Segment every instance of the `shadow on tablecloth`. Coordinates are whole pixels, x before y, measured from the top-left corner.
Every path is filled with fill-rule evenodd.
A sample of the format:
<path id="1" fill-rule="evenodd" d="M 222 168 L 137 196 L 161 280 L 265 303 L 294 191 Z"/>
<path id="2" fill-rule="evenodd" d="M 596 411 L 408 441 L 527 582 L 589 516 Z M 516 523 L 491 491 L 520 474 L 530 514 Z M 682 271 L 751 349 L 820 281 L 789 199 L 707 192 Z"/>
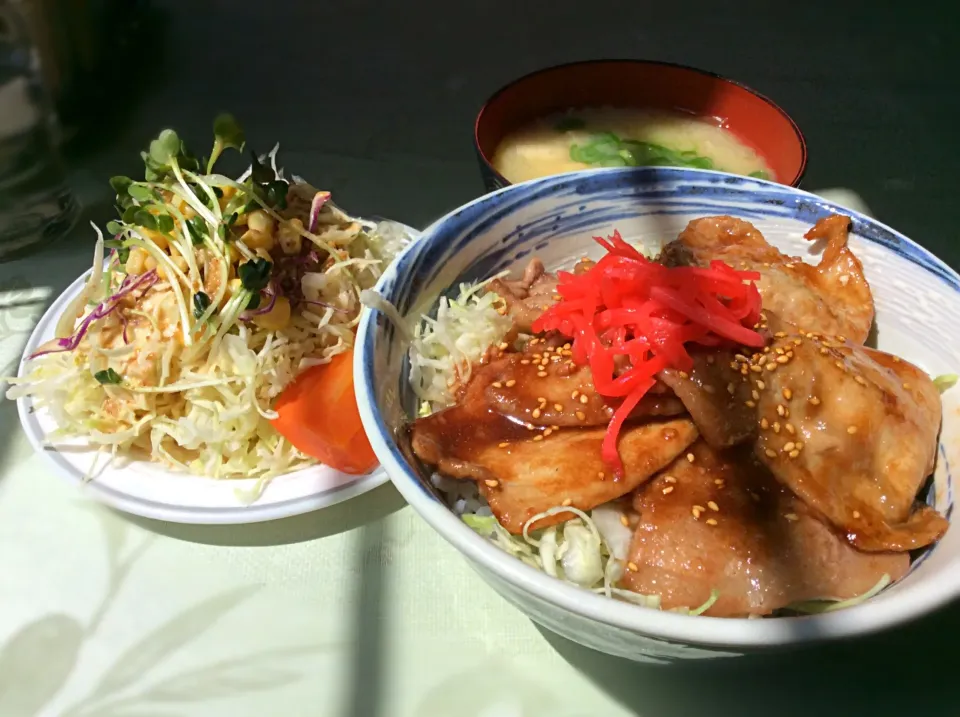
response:
<path id="1" fill-rule="evenodd" d="M 906 714 L 941 717 L 956 716 L 955 664 L 956 635 L 960 633 L 960 606 L 954 605 L 913 624 L 867 638 L 783 653 L 762 654 L 727 660 L 694 660 L 671 665 L 647 665 L 609 656 L 579 645 L 537 626 L 549 644 L 569 663 L 611 697 L 641 717 L 693 717 L 705 714 L 720 717 L 846 717 L 853 715 L 876 717 L 902 717 Z"/>
<path id="2" fill-rule="evenodd" d="M 247 547 L 292 544 L 331 536 L 376 523 L 405 506 L 405 501 L 391 484 L 387 483 L 363 495 L 323 509 L 297 516 L 264 522 L 239 525 L 195 525 L 165 522 L 122 513 L 117 514 L 148 531 L 183 541 L 213 545 Z"/>

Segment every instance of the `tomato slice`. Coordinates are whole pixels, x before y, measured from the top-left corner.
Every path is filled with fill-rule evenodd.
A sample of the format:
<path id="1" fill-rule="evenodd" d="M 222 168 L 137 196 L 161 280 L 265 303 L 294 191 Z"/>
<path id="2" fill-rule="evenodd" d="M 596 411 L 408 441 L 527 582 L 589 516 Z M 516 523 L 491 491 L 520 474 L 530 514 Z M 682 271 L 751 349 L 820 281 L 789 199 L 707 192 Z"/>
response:
<path id="1" fill-rule="evenodd" d="M 271 422 L 279 433 L 299 450 L 338 470 L 351 474 L 369 473 L 379 463 L 363 430 L 354 391 L 353 370 L 353 351 L 349 350 L 334 357 L 330 363 L 312 367 L 301 373 L 279 396 L 273 408 L 279 416 Z"/>

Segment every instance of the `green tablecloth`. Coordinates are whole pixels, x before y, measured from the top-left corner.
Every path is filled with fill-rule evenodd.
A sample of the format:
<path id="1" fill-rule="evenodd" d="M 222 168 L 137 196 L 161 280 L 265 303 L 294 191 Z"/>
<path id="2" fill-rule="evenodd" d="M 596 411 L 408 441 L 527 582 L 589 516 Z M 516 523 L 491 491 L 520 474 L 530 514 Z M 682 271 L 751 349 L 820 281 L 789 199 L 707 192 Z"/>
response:
<path id="1" fill-rule="evenodd" d="M 3 402 L 0 415 L 0 716 L 121 717 L 194 716 L 269 717 L 577 717 L 743 715 L 887 714 L 891 708 L 928 716 L 960 713 L 943 677 L 949 663 L 936 655 L 960 623 L 957 607 L 915 626 L 879 638 L 777 658 L 673 667 L 636 665 L 597 654 L 542 631 L 494 594 L 454 551 L 411 511 L 390 484 L 351 502 L 310 515 L 267 524 L 223 528 L 183 526 L 129 518 L 85 500 L 83 491 L 55 476 L 22 436 L 13 403 Z M 25 340 L 49 300 L 88 264 L 90 242 L 79 241 L 0 268 L 0 365 L 14 371 Z M 859 203 L 856 195 L 842 191 L 834 195 L 849 206 Z M 883 680 L 883 688 L 867 686 L 867 678 Z"/>

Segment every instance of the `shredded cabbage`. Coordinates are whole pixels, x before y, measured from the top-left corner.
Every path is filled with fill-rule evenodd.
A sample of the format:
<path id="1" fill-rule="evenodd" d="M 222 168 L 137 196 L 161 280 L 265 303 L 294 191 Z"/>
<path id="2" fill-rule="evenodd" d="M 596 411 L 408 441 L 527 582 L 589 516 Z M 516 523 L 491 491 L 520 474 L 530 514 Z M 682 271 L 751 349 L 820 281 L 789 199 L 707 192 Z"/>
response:
<path id="1" fill-rule="evenodd" d="M 823 598 L 816 600 L 798 602 L 790 605 L 787 609 L 796 612 L 807 614 L 818 614 L 842 609 L 858 605 L 875 596 L 891 583 L 891 578 L 890 574 L 884 574 L 880 579 L 870 590 L 856 597 L 844 600 L 836 598 Z"/>
<path id="2" fill-rule="evenodd" d="M 410 375 L 411 386 L 423 403 L 421 412 L 427 414 L 452 404 L 454 387 L 469 380 L 472 365 L 479 360 L 490 347 L 499 344 L 513 324 L 510 317 L 502 313 L 502 302 L 495 293 L 483 291 L 487 283 L 497 276 L 486 281 L 472 284 L 460 284 L 457 299 L 440 298 L 435 318 L 425 317 L 415 329 L 409 352 L 411 368 Z"/>
<path id="3" fill-rule="evenodd" d="M 612 504 L 606 504 L 595 509 L 588 514 L 574 507 L 558 506 L 533 516 L 525 522 L 522 536 L 514 536 L 501 526 L 494 516 L 466 513 L 460 516 L 466 525 L 511 555 L 551 576 L 595 592 L 653 609 L 661 609 L 661 597 L 657 595 L 645 595 L 614 586 L 621 578 L 629 544 L 630 531 L 620 521 L 621 512 Z M 538 536 L 532 535 L 529 528 L 543 518 L 568 513 L 571 518 L 558 525 L 541 529 Z M 719 591 L 713 590 L 708 601 L 696 608 L 676 608 L 671 611 L 692 615 L 700 615 L 711 607 L 719 597 Z M 622 543 L 622 533 L 614 529 L 615 540 L 620 544 L 614 549 L 606 538 L 614 522 L 627 533 L 626 548 Z M 598 516 L 606 528 L 600 529 L 597 520 Z"/>
<path id="4" fill-rule="evenodd" d="M 940 393 L 943 393 L 957 384 L 960 379 L 957 374 L 942 374 L 933 379 L 934 384 Z"/>

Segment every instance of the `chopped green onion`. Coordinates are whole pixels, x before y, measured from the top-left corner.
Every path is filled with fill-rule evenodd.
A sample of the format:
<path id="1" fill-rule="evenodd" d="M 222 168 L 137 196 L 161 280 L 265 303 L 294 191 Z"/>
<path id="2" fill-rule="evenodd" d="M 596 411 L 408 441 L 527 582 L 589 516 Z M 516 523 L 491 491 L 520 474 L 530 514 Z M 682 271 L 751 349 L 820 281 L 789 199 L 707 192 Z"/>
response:
<path id="1" fill-rule="evenodd" d="M 119 374 L 112 368 L 107 368 L 107 369 L 99 371 L 94 374 L 94 378 L 101 384 L 108 384 L 115 385 L 121 383 L 122 380 Z"/>
<path id="2" fill-rule="evenodd" d="M 770 180 L 771 178 L 770 174 L 763 170 L 760 170 L 752 172 L 747 176 L 764 180 Z"/>

